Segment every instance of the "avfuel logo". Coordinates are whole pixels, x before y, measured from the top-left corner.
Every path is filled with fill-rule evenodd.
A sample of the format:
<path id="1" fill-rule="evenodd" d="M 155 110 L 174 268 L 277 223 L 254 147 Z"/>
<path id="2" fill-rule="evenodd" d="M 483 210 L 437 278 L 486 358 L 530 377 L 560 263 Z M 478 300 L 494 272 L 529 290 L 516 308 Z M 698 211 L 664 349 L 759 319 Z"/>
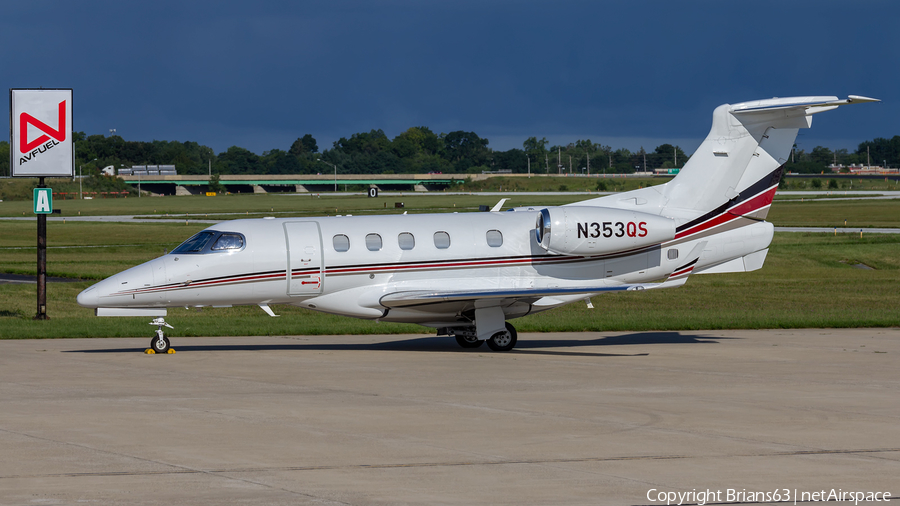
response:
<path id="1" fill-rule="evenodd" d="M 74 173 L 73 112 L 73 91 L 69 89 L 54 88 L 30 89 L 15 88 L 10 90 L 10 142 L 9 159 L 12 177 L 71 177 Z"/>
<path id="2" fill-rule="evenodd" d="M 43 153 L 66 140 L 66 101 L 64 100 L 58 104 L 58 115 L 57 128 L 54 128 L 37 119 L 27 112 L 22 112 L 19 117 L 20 151 L 24 156 L 20 157 L 19 163 L 24 164 L 31 160 L 40 153 Z M 30 124 L 45 133 L 30 142 L 28 140 L 28 125 Z"/>

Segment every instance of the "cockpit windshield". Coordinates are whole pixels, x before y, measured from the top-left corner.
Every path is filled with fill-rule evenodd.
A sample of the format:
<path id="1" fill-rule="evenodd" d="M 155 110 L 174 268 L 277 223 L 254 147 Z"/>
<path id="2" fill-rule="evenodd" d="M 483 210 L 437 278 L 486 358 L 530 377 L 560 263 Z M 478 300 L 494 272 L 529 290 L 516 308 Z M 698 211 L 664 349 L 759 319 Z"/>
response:
<path id="1" fill-rule="evenodd" d="M 236 251 L 242 249 L 245 244 L 245 237 L 241 234 L 232 232 L 202 231 L 192 237 L 173 250 L 170 254 L 202 254 L 212 252 L 219 252 Z"/>

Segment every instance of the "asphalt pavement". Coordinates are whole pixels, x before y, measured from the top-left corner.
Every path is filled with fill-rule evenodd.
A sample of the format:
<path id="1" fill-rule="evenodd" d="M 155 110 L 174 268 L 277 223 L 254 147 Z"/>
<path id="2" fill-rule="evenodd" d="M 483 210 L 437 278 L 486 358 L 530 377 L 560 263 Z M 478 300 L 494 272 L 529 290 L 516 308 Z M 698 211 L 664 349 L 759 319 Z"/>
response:
<path id="1" fill-rule="evenodd" d="M 682 504 L 770 504 L 773 490 L 782 500 L 824 491 L 900 494 L 900 329 L 847 329 L 521 334 L 515 351 L 463 350 L 451 339 L 408 335 L 179 338 L 175 328 L 172 355 L 145 355 L 150 335 L 133 338 L 0 341 L 0 504 L 159 504 L 204 505 L 239 504 L 444 505 L 665 504 L 668 493 L 690 494 Z"/>

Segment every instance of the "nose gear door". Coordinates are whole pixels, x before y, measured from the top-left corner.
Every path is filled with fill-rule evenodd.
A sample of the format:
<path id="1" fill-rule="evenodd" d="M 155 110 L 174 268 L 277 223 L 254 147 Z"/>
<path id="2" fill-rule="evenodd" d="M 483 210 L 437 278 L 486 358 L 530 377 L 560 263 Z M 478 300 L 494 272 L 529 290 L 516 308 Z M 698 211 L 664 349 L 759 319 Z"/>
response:
<path id="1" fill-rule="evenodd" d="M 287 294 L 293 296 L 321 294 L 323 287 L 323 275 L 322 242 L 318 222 L 285 222 L 284 226 L 287 248 Z"/>

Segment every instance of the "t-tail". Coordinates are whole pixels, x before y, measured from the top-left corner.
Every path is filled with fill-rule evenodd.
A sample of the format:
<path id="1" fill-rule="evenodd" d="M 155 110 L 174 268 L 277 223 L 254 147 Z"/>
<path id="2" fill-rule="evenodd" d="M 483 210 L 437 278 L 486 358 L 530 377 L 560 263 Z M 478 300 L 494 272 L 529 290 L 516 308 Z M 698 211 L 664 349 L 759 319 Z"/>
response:
<path id="1" fill-rule="evenodd" d="M 581 202 L 572 205 L 610 207 L 643 212 L 675 219 L 675 239 L 662 244 L 663 250 L 680 246 L 690 252 L 701 239 L 708 242 L 692 272 L 699 273 L 749 271 L 761 268 L 774 228 L 765 220 L 799 129 L 811 127 L 813 114 L 831 110 L 843 105 L 879 101 L 871 98 L 851 95 L 844 101 L 832 96 L 815 96 L 768 99 L 721 106 L 715 109 L 709 134 L 674 179 L 665 184 Z"/>

